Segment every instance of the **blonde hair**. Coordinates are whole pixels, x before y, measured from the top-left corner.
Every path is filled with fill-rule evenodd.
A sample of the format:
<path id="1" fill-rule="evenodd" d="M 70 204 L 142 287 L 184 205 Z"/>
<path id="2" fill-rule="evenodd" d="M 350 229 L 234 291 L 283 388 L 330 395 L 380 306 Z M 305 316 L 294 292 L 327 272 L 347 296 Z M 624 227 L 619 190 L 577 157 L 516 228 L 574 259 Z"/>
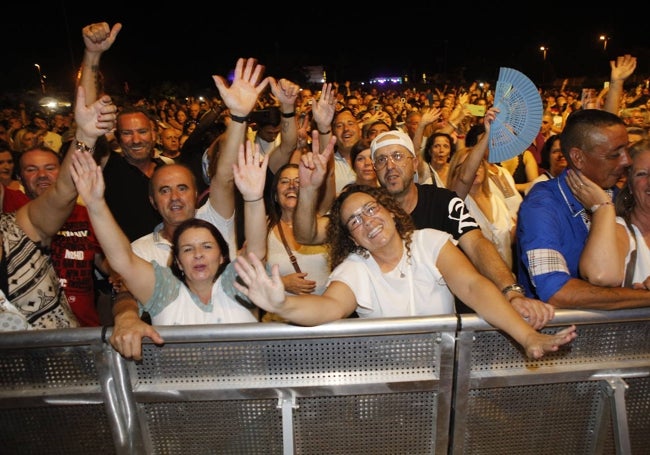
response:
<path id="1" fill-rule="evenodd" d="M 464 162 L 464 158 L 471 153 L 474 147 L 466 147 L 455 152 L 450 161 L 450 169 L 447 180 L 447 187 L 451 188 L 455 179 L 457 178 L 461 169 L 461 166 Z M 487 197 L 491 196 L 491 192 L 489 182 L 489 170 L 487 161 L 483 158 L 480 165 L 484 171 L 484 178 L 481 184 L 481 190 Z"/>

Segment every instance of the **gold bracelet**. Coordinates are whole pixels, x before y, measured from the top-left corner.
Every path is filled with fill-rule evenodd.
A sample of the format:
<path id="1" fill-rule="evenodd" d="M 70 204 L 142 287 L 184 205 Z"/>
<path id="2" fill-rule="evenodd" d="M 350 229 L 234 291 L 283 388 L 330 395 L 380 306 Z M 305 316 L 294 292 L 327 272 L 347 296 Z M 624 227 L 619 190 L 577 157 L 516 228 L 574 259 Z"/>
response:
<path id="1" fill-rule="evenodd" d="M 243 199 L 245 203 L 246 202 L 250 202 L 250 203 L 259 201 L 263 199 L 264 197 L 265 196 L 260 196 L 260 197 L 256 199 L 250 200 Z"/>

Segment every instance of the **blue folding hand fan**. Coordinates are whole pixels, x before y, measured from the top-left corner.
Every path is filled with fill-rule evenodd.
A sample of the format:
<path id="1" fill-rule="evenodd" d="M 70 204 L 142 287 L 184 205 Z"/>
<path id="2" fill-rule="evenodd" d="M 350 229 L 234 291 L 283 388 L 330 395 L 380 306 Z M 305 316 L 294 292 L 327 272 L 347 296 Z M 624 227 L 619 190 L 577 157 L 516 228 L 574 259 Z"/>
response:
<path id="1" fill-rule="evenodd" d="M 522 153 L 529 147 L 540 130 L 543 112 L 542 99 L 535 84 L 524 74 L 514 69 L 501 67 L 495 91 L 494 106 L 500 110 L 490 128 L 488 161 L 492 163 L 504 161 Z"/>

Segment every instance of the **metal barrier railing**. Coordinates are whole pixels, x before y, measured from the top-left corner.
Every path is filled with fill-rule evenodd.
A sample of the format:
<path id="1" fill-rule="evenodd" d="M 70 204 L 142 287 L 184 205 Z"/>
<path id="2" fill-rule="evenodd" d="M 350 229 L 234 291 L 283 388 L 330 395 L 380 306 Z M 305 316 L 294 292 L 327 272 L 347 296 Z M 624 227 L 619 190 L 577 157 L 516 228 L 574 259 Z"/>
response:
<path id="1" fill-rule="evenodd" d="M 123 454 L 185 454 L 206 453 L 287 454 L 564 453 L 643 453 L 650 443 L 650 308 L 607 312 L 559 311 L 547 332 L 576 322 L 579 336 L 572 344 L 535 362 L 526 358 L 515 343 L 474 315 L 369 320 L 351 319 L 315 327 L 301 327 L 278 323 L 157 327 L 167 343 L 161 347 L 145 342 L 142 362 L 127 361 L 101 340 L 101 329 L 90 328 L 0 333 L 0 445 L 6 453 Z"/>

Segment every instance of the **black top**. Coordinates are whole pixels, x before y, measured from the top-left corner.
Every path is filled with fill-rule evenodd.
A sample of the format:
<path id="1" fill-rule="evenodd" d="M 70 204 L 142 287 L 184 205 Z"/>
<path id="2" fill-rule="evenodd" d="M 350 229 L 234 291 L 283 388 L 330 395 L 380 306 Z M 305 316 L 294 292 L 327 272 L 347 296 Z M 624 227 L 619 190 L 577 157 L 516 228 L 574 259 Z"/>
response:
<path id="1" fill-rule="evenodd" d="M 136 167 L 128 163 L 120 153 L 112 151 L 103 171 L 104 178 L 106 183 L 105 198 L 108 206 L 119 225 L 131 242 L 153 231 L 156 225 L 162 222 L 162 217 L 152 205 L 149 199 L 149 177 L 144 174 Z M 160 159 L 155 157 L 156 168 L 166 164 Z"/>
<path id="2" fill-rule="evenodd" d="M 462 199 L 454 192 L 445 188 L 441 188 L 431 184 L 416 184 L 418 191 L 418 201 L 414 209 L 410 215 L 417 229 L 431 228 L 450 233 L 455 240 L 459 240 L 462 235 L 480 227 L 476 221 L 470 214 Z"/>

